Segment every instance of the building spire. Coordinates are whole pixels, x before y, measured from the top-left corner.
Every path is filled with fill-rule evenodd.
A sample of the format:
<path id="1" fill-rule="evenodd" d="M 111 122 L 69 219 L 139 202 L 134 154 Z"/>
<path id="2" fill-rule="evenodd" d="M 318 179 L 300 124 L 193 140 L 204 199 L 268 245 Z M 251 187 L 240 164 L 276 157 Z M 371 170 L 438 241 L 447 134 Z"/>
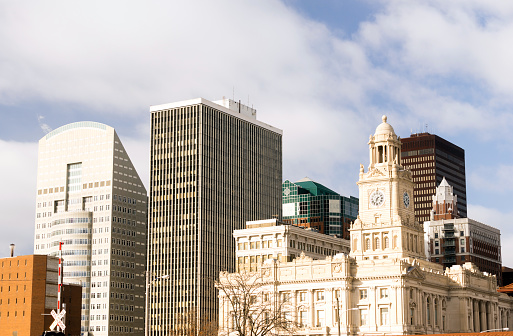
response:
<path id="1" fill-rule="evenodd" d="M 450 219 L 459 218 L 458 214 L 457 205 L 457 195 L 455 195 L 453 191 L 453 187 L 448 183 L 445 177 L 443 177 L 442 181 L 436 189 L 435 195 L 433 195 L 433 208 L 431 212 L 431 220 Z"/>

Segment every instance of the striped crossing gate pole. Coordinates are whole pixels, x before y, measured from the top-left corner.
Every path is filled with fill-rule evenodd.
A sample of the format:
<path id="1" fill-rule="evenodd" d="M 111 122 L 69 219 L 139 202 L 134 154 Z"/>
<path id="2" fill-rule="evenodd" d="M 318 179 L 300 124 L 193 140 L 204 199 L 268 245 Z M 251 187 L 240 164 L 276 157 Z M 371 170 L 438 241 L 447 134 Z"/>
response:
<path id="1" fill-rule="evenodd" d="M 58 274 L 58 283 L 57 304 L 57 314 L 60 314 L 61 305 L 61 301 L 62 281 L 63 276 L 62 267 L 62 246 L 63 242 L 59 242 L 59 253 Z M 60 331 L 60 327 L 58 326 L 56 331 Z"/>

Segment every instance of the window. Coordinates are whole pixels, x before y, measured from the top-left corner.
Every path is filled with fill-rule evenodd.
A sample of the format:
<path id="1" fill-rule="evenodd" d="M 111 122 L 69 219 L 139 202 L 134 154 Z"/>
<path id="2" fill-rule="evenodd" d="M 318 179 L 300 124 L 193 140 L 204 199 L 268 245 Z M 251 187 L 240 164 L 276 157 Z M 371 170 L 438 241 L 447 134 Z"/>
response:
<path id="1" fill-rule="evenodd" d="M 365 247 L 366 245 L 366 250 L 370 250 L 371 249 L 371 245 L 370 240 L 371 239 L 367 238 L 365 244 L 366 244 Z"/>
<path id="2" fill-rule="evenodd" d="M 439 254 L 439 249 L 435 249 L 435 254 Z"/>
<path id="3" fill-rule="evenodd" d="M 316 315 L 316 326 L 319 327 L 323 327 L 325 324 L 324 310 L 317 310 Z"/>
<path id="4" fill-rule="evenodd" d="M 360 314 L 360 326 L 362 326 L 367 325 L 367 321 L 368 313 L 367 309 L 361 309 L 359 310 Z"/>
<path id="5" fill-rule="evenodd" d="M 461 246 L 465 245 L 465 239 L 460 239 L 460 245 L 463 245 Z"/>
<path id="6" fill-rule="evenodd" d="M 435 233 L 435 239 L 439 237 L 438 233 Z"/>
<path id="7" fill-rule="evenodd" d="M 299 314 L 299 319 L 300 327 L 306 327 L 308 324 L 308 312 L 306 311 L 300 311 Z"/>
<path id="8" fill-rule="evenodd" d="M 324 291 L 320 290 L 318 290 L 317 292 L 316 290 L 316 295 L 317 301 L 323 301 L 324 299 Z"/>
<path id="9" fill-rule="evenodd" d="M 461 253 L 464 253 L 465 251 L 465 247 L 461 247 Z"/>
<path id="10" fill-rule="evenodd" d="M 307 301 L 306 300 L 307 293 L 305 292 L 300 292 L 299 294 L 299 298 L 301 302 Z"/>
<path id="11" fill-rule="evenodd" d="M 387 308 L 380 308 L 380 324 L 383 325 L 388 325 L 389 323 L 389 309 Z"/>
<path id="12" fill-rule="evenodd" d="M 464 231 L 460 231 L 460 236 L 464 236 Z"/>
<path id="13" fill-rule="evenodd" d="M 360 292 L 360 299 L 362 300 L 367 299 L 367 289 L 362 289 L 358 292 Z"/>
<path id="14" fill-rule="evenodd" d="M 380 298 L 383 299 L 388 298 L 388 288 L 381 288 L 380 291 Z"/>
<path id="15" fill-rule="evenodd" d="M 439 245 L 439 241 L 435 241 L 435 246 L 438 247 Z"/>
<path id="16" fill-rule="evenodd" d="M 281 298 L 282 296 L 282 302 L 286 302 L 290 301 L 290 293 L 288 292 L 282 292 L 281 295 L 282 293 Z"/>
<path id="17" fill-rule="evenodd" d="M 385 249 L 389 248 L 389 239 L 390 238 L 386 237 L 384 239 L 384 248 L 387 248 Z"/>

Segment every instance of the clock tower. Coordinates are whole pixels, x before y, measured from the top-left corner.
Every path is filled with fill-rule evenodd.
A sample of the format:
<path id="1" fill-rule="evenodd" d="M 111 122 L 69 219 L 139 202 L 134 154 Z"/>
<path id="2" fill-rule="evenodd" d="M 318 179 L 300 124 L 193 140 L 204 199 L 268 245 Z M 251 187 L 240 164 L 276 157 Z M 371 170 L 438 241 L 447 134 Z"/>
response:
<path id="1" fill-rule="evenodd" d="M 364 260 L 411 257 L 425 259 L 423 226 L 415 222 L 413 193 L 414 185 L 411 172 L 401 165 L 401 140 L 395 133 L 393 127 L 387 123 L 387 116 L 382 116 L 382 122 L 376 129 L 375 134 L 370 136 L 369 145 L 370 164 L 366 173 L 363 165 L 360 165 L 359 181 L 356 183 L 359 187 L 359 215 L 351 227 L 351 255 L 358 260 Z"/>

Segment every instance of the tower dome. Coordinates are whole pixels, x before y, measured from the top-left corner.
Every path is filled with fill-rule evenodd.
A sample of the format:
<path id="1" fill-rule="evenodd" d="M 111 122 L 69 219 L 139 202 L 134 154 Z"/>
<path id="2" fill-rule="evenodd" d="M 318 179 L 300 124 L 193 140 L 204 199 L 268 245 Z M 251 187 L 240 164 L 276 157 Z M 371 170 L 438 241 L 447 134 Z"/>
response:
<path id="1" fill-rule="evenodd" d="M 390 124 L 387 123 L 387 117 L 388 116 L 384 115 L 382 117 L 382 123 L 377 127 L 374 135 L 387 135 L 391 133 L 395 135 L 395 132 L 393 128 Z"/>

